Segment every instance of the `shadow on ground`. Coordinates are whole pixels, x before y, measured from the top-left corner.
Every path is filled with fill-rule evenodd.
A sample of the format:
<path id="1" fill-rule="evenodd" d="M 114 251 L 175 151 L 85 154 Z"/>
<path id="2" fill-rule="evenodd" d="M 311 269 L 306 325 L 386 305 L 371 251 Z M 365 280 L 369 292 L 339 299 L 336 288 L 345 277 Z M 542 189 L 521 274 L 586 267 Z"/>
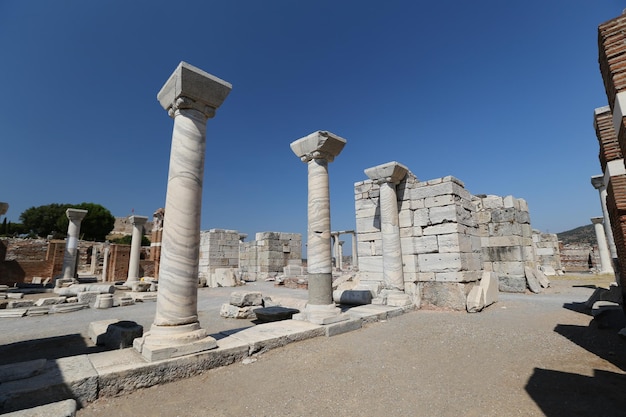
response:
<path id="1" fill-rule="evenodd" d="M 593 376 L 589 376 L 547 369 L 535 368 L 526 386 L 526 390 L 547 417 L 568 416 L 626 416 L 626 375 L 610 371 L 595 369 Z M 558 324 L 554 331 L 581 347 L 621 369 L 626 372 L 626 342 L 619 337 L 617 333 L 626 323 L 621 309 L 610 311 L 592 320 L 588 326 Z M 567 303 L 564 308 L 581 313 L 589 314 L 583 303 Z"/>
<path id="2" fill-rule="evenodd" d="M 4 365 L 38 359 L 44 359 L 51 360 L 66 357 L 101 352 L 112 349 L 102 346 L 88 345 L 81 334 L 70 334 L 61 336 L 23 341 L 0 346 L 0 365 Z"/>

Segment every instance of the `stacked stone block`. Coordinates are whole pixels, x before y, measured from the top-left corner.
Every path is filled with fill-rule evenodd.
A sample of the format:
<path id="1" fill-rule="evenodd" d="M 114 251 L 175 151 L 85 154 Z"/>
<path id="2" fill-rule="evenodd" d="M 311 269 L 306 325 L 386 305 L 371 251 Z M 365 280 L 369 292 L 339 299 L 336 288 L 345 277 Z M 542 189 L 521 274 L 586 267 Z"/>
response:
<path id="1" fill-rule="evenodd" d="M 240 267 L 243 279 L 247 281 L 252 281 L 261 280 L 276 276 L 283 273 L 284 268 L 289 265 L 301 265 L 302 241 L 301 235 L 296 233 L 270 232 L 260 232 L 255 235 L 255 241 L 243 243 L 241 248 L 240 263 Z"/>
<path id="2" fill-rule="evenodd" d="M 543 233 L 537 230 L 532 230 L 532 237 L 536 263 L 546 275 L 552 275 L 562 270 L 560 251 L 560 246 L 557 234 Z"/>
<path id="3" fill-rule="evenodd" d="M 484 270 L 494 272 L 498 277 L 500 291 L 509 292 L 524 292 L 526 288 L 526 280 L 525 267 L 535 268 L 533 243 L 528 206 L 525 200 L 515 198 L 511 196 L 503 197 L 492 195 L 475 196 L 473 202 L 477 211 L 478 225 L 481 237 L 481 242 Z"/>
<path id="4" fill-rule="evenodd" d="M 218 282 L 216 271 L 218 269 L 230 268 L 237 269 L 239 266 L 239 232 L 235 230 L 213 229 L 206 231 L 201 231 L 200 235 L 199 278 L 199 282 L 210 287 L 218 287 Z"/>
<path id="5" fill-rule="evenodd" d="M 420 183 L 410 172 L 397 187 L 399 218 L 405 290 L 415 301 L 460 310 L 465 310 L 467 293 L 482 276 L 482 266 L 479 237 L 472 197 L 461 181 L 451 176 Z M 380 214 L 378 208 L 379 188 L 374 182 L 367 180 L 355 184 L 355 201 L 360 279 L 361 286 L 379 290 L 382 279 L 382 243 L 380 229 Z"/>
<path id="6" fill-rule="evenodd" d="M 610 107 L 597 109 L 594 113 L 594 122 L 600 146 L 601 162 L 607 190 L 607 210 L 609 214 L 614 241 L 616 246 L 618 263 L 616 270 L 620 277 L 620 284 L 622 288 L 622 295 L 626 296 L 626 274 L 619 270 L 626 264 L 626 248 L 625 244 L 626 224 L 626 174 L 623 157 L 626 147 L 626 125 L 624 116 L 626 112 L 626 13 L 600 25 L 598 29 L 599 63 L 607 97 Z M 615 149 L 615 140 L 619 149 L 619 154 Z"/>

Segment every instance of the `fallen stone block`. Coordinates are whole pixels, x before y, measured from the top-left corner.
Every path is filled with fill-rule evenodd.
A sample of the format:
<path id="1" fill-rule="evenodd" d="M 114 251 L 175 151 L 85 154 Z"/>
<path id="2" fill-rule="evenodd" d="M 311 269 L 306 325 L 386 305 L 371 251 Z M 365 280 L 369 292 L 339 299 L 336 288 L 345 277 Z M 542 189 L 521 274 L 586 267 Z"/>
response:
<path id="1" fill-rule="evenodd" d="M 133 298 L 129 296 L 121 296 L 119 297 L 115 297 L 114 300 L 114 306 L 126 306 L 135 304 L 135 302 Z"/>
<path id="2" fill-rule="evenodd" d="M 485 293 L 480 285 L 475 285 L 470 291 L 467 297 L 467 311 L 470 313 L 480 312 L 485 306 Z"/>
<path id="3" fill-rule="evenodd" d="M 252 319 L 256 318 L 255 310 L 262 307 L 249 306 L 243 307 L 238 307 L 224 302 L 220 310 L 220 316 L 225 318 L 246 319 Z"/>
<path id="4" fill-rule="evenodd" d="M 37 307 L 39 306 L 34 306 L 29 308 L 28 307 L 26 315 L 29 316 L 38 316 L 42 315 L 49 314 L 50 310 L 50 306 L 45 306 Z"/>
<path id="5" fill-rule="evenodd" d="M 534 272 L 537 279 L 542 288 L 547 288 L 550 286 L 550 282 L 545 273 L 539 269 L 535 269 Z"/>
<path id="6" fill-rule="evenodd" d="M 550 266 L 541 266 L 540 268 L 543 273 L 547 276 L 553 276 L 557 275 L 557 271 L 552 267 Z"/>
<path id="7" fill-rule="evenodd" d="M 300 310 L 296 309 L 278 306 L 273 307 L 257 308 L 255 312 L 257 320 L 261 322 L 273 322 L 277 321 L 288 320 L 292 318 L 294 314 L 300 313 Z"/>
<path id="8" fill-rule="evenodd" d="M 336 323 L 329 324 L 324 326 L 326 332 L 326 336 L 330 337 L 344 333 L 360 329 L 362 327 L 363 321 L 357 318 L 353 319 L 355 318 L 343 321 Z"/>
<path id="9" fill-rule="evenodd" d="M 27 314 L 27 309 L 25 308 L 15 308 L 13 309 L 4 309 L 0 310 L 0 318 L 9 318 L 22 317 Z"/>
<path id="10" fill-rule="evenodd" d="M 49 297 L 45 298 L 41 298 L 35 301 L 34 305 L 37 306 L 47 306 L 57 304 L 61 304 L 66 302 L 66 297 Z"/>
<path id="11" fill-rule="evenodd" d="M 97 298 L 100 293 L 101 292 L 93 291 L 85 291 L 83 292 L 79 292 L 77 295 L 79 304 L 80 303 L 85 303 L 89 305 L 89 307 L 94 307 Z"/>
<path id="12" fill-rule="evenodd" d="M 524 268 L 527 285 L 531 292 L 536 293 L 540 293 L 541 291 L 541 286 L 535 275 L 534 270 L 534 269 L 527 266 L 524 267 Z"/>
<path id="13" fill-rule="evenodd" d="M 621 288 L 616 285 L 611 285 L 608 289 L 600 287 L 595 289 L 593 293 L 585 303 L 586 308 L 592 308 L 595 302 L 600 301 L 608 301 L 616 303 L 622 303 L 622 299 Z"/>
<path id="14" fill-rule="evenodd" d="M 89 305 L 86 303 L 76 302 L 74 303 L 69 303 L 54 305 L 50 307 L 50 313 L 65 313 L 82 310 L 82 309 L 89 308 Z"/>
<path id="15" fill-rule="evenodd" d="M 60 401 L 31 408 L 3 414 L 4 417 L 75 417 L 77 408 L 76 400 L 72 399 L 68 399 L 66 400 Z"/>
<path id="16" fill-rule="evenodd" d="M 157 293 L 151 292 L 130 292 L 126 293 L 126 295 L 131 297 L 135 302 L 139 302 L 156 301 L 157 299 Z"/>
<path id="17" fill-rule="evenodd" d="M 526 289 L 526 278 L 522 276 L 498 275 L 499 287 L 499 291 L 501 292 L 520 293 L 524 293 Z"/>
<path id="18" fill-rule="evenodd" d="M 259 306 L 263 305 L 263 297 L 261 292 L 234 292 L 230 294 L 229 301 L 231 305 L 239 307 L 252 306 Z"/>
<path id="19" fill-rule="evenodd" d="M 23 308 L 30 307 L 34 305 L 34 300 L 11 300 L 13 301 L 9 301 L 7 305 L 7 309 L 19 308 Z"/>
<path id="20" fill-rule="evenodd" d="M 111 294 L 98 294 L 95 300 L 93 307 L 97 309 L 105 309 L 113 307 L 113 295 Z"/>
<path id="21" fill-rule="evenodd" d="M 239 281 L 236 274 L 235 269 L 231 268 L 216 268 L 214 274 L 215 279 L 217 287 L 234 287 L 239 285 Z"/>
<path id="22" fill-rule="evenodd" d="M 130 287 L 131 291 L 136 292 L 145 292 L 149 291 L 152 284 L 151 282 L 136 281 L 131 283 Z"/>
<path id="23" fill-rule="evenodd" d="M 495 273 L 487 271 L 484 271 L 479 285 L 483 291 L 485 308 L 492 304 L 498 301 L 499 288 L 498 287 L 498 279 Z"/>
<path id="24" fill-rule="evenodd" d="M 24 295 L 24 293 L 20 292 L 8 292 L 6 295 L 8 299 L 23 299 Z"/>

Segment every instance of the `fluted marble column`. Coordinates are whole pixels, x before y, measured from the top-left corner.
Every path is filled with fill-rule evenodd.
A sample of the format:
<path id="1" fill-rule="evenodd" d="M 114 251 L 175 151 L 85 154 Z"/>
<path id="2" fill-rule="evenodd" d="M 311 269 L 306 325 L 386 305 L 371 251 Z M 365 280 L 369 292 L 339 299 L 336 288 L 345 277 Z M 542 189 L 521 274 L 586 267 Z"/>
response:
<path id="1" fill-rule="evenodd" d="M 74 278 L 76 271 L 76 257 L 81 223 L 88 212 L 87 210 L 69 208 L 66 211 L 66 215 L 69 220 L 66 242 L 62 270 L 62 278 Z"/>
<path id="2" fill-rule="evenodd" d="M 617 252 L 612 230 L 611 225 L 609 214 L 607 207 L 607 191 L 606 186 L 604 183 L 604 175 L 600 175 L 591 177 L 591 182 L 594 188 L 598 190 L 603 214 L 604 222 L 603 224 L 606 238 L 608 245 L 611 257 L 614 263 L 617 259 Z"/>
<path id="3" fill-rule="evenodd" d="M 163 225 L 159 285 L 155 318 L 150 330 L 143 338 L 135 340 L 134 345 L 147 360 L 158 360 L 197 352 L 217 347 L 216 341 L 199 325 L 197 309 L 197 297 L 201 207 L 205 156 L 207 119 L 212 118 L 232 88 L 230 84 L 182 61 L 157 95 L 162 106 L 174 120 L 165 210 L 167 217 Z"/>
<path id="4" fill-rule="evenodd" d="M 595 217 L 590 219 L 594 225 L 598 246 L 601 267 L 600 269 L 600 273 L 614 273 L 611 263 L 610 253 L 608 247 L 603 225 L 604 217 Z"/>
<path id="5" fill-rule="evenodd" d="M 141 246 L 143 234 L 143 228 L 148 219 L 147 217 L 141 216 L 131 216 L 129 219 L 133 226 L 131 243 L 131 247 L 129 263 L 128 276 L 124 285 L 130 287 L 133 282 L 139 282 L 139 273 Z"/>
<path id="6" fill-rule="evenodd" d="M 291 143 L 290 148 L 300 159 L 308 165 L 308 217 L 307 250 L 308 288 L 309 297 L 307 306 L 301 318 L 316 324 L 325 324 L 340 320 L 339 316 L 340 310 L 334 304 L 332 294 L 332 268 L 330 206 L 328 170 L 328 163 L 333 161 L 346 144 L 346 140 L 329 132 L 323 131 L 318 131 Z"/>
<path id="7" fill-rule="evenodd" d="M 382 239 L 383 263 L 383 281 L 386 289 L 404 291 L 404 282 L 401 245 L 399 226 L 399 217 L 397 199 L 396 186 L 406 175 L 408 170 L 405 166 L 395 161 L 366 169 L 365 174 L 371 179 L 380 185 L 380 196 L 379 200 L 380 208 L 380 219 Z"/>

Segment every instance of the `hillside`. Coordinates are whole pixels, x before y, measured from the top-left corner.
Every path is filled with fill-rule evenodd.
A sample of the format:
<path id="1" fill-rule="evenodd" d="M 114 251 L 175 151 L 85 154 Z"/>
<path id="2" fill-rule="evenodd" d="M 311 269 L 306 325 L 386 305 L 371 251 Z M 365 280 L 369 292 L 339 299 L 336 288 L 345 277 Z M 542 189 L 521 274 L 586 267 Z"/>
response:
<path id="1" fill-rule="evenodd" d="M 559 233 L 557 233 L 558 239 L 564 243 L 562 244 L 587 243 L 591 245 L 596 245 L 596 237 L 594 227 L 591 223 L 590 225 L 581 226 L 571 230 Z"/>

